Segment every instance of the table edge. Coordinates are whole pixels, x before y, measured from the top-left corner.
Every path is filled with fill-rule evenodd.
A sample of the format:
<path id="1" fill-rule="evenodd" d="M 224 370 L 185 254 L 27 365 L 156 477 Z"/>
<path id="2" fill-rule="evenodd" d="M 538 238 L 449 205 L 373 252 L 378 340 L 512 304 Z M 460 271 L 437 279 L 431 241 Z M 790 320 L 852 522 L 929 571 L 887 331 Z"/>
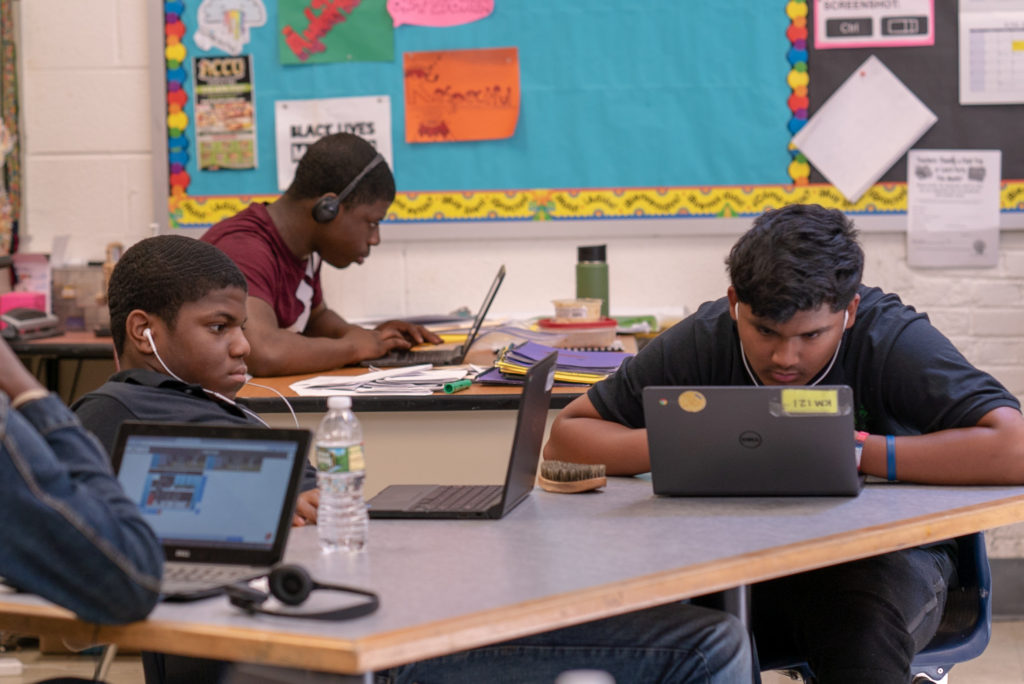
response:
<path id="1" fill-rule="evenodd" d="M 744 554 L 705 563 L 652 573 L 609 585 L 597 586 L 350 640 L 291 632 L 274 632 L 265 625 L 251 628 L 227 627 L 197 623 L 149 620 L 118 626 L 96 625 L 77 620 L 72 613 L 56 606 L 5 602 L 0 596 L 0 628 L 38 634 L 56 633 L 89 644 L 107 643 L 191 656 L 273 664 L 281 666 L 353 674 L 389 667 L 625 613 L 709 593 L 998 527 L 1024 520 L 1024 494 L 1008 498 L 978 504 Z"/>

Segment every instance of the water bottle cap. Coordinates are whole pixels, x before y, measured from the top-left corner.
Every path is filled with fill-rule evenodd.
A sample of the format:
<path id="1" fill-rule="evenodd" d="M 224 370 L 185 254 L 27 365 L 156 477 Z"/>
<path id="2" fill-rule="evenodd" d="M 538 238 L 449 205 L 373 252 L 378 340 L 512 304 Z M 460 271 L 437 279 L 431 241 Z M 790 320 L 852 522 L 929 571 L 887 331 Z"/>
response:
<path id="1" fill-rule="evenodd" d="M 578 261 L 583 262 L 606 262 L 606 245 L 593 245 L 589 246 L 578 246 Z"/>
<path id="2" fill-rule="evenodd" d="M 342 410 L 351 408 L 351 397 L 347 396 L 329 396 L 327 402 L 327 406 L 329 410 L 333 410 L 337 409 Z"/>

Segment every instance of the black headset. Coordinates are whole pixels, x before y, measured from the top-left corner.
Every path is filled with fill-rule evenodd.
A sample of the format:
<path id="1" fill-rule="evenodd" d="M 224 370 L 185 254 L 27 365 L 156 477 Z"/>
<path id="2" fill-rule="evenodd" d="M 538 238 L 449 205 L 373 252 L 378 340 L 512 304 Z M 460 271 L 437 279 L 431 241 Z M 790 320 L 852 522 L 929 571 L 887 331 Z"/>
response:
<path id="1" fill-rule="evenodd" d="M 355 605 L 319 612 L 305 613 L 268 610 L 260 606 L 269 598 L 268 594 L 243 584 L 229 585 L 226 590 L 231 604 L 240 608 L 248 614 L 262 614 L 307 619 L 330 620 L 342 620 L 364 616 L 375 612 L 379 606 L 379 596 L 374 592 L 341 585 L 322 584 L 313 580 L 305 569 L 297 565 L 280 565 L 272 570 L 268 578 L 271 594 L 284 604 L 294 606 L 301 604 L 313 590 L 320 589 L 340 591 L 367 597 L 367 600 Z"/>
<path id="2" fill-rule="evenodd" d="M 312 216 L 317 223 L 327 223 L 333 220 L 337 215 L 342 201 L 353 192 L 358 184 L 371 170 L 384 161 L 383 156 L 378 153 L 353 179 L 345 188 L 335 195 L 326 195 L 320 198 L 312 208 Z"/>

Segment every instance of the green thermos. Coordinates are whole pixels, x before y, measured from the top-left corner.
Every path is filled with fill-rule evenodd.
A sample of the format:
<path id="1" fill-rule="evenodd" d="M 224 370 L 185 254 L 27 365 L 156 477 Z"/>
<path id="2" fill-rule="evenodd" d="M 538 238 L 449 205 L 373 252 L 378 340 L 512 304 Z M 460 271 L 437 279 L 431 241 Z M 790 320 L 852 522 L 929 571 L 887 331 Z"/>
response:
<path id="1" fill-rule="evenodd" d="M 576 266 L 576 297 L 601 299 L 601 317 L 606 319 L 609 315 L 609 289 L 608 266 L 606 262 L 606 245 L 578 246 L 578 262 Z"/>

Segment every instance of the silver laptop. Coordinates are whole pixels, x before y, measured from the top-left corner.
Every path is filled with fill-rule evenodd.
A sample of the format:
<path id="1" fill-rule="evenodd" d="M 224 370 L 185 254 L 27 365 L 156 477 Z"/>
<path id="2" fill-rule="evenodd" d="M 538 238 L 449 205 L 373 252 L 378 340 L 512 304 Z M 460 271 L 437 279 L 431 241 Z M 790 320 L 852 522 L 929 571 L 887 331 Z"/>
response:
<path id="1" fill-rule="evenodd" d="M 111 458 L 120 483 L 129 498 L 133 500 L 162 543 L 166 559 L 161 589 L 164 599 L 185 600 L 218 594 L 228 584 L 263 576 L 282 556 L 290 528 L 301 476 L 308 453 L 310 432 L 298 429 L 267 429 L 260 427 L 199 425 L 186 423 L 146 423 L 127 421 L 121 425 Z"/>
<path id="2" fill-rule="evenodd" d="M 381 368 L 409 366 L 422 364 L 445 365 L 459 365 L 464 363 L 465 358 L 477 337 L 506 273 L 505 265 L 501 265 L 495 276 L 480 308 L 475 316 L 464 343 L 456 348 L 436 348 L 416 350 L 395 350 L 384 356 L 360 362 L 360 366 Z"/>
<path id="3" fill-rule="evenodd" d="M 654 494 L 692 496 L 857 496 L 864 482 L 857 472 L 854 448 L 854 407 L 852 390 L 847 386 L 650 386 L 642 390 Z"/>
<path id="4" fill-rule="evenodd" d="M 368 501 L 370 518 L 502 518 L 525 498 L 534 487 L 554 379 L 554 372 L 557 353 L 552 353 L 528 368 L 522 392 L 504 485 L 390 485 Z"/>

